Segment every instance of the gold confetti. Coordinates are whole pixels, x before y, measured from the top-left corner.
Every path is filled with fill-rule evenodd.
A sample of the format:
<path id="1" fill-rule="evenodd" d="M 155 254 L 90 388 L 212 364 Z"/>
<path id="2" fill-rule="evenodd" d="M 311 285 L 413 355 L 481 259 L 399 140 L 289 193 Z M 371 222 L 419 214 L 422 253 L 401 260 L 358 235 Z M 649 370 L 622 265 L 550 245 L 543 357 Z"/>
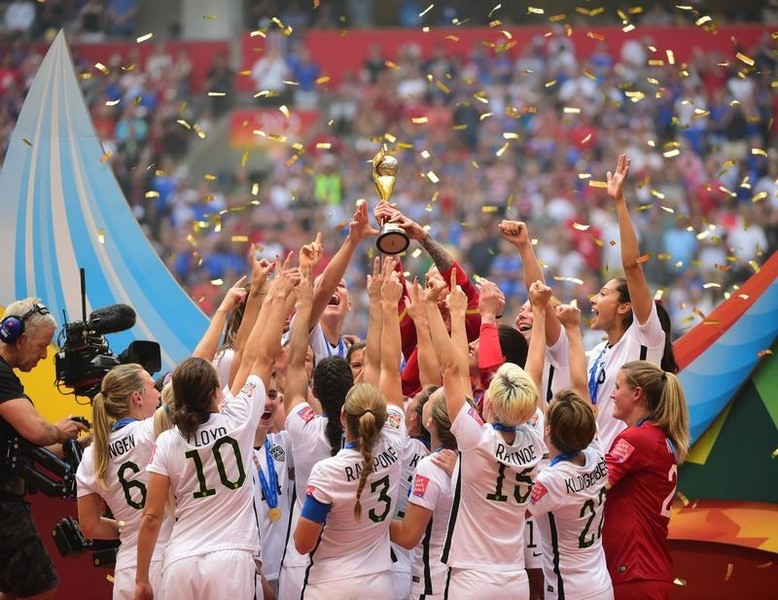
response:
<path id="1" fill-rule="evenodd" d="M 111 574 L 107 574 L 106 576 L 106 580 L 112 584 L 114 583 L 114 576 Z"/>
<path id="2" fill-rule="evenodd" d="M 777 456 L 778 458 L 778 448 L 774 450 L 772 454 L 772 458 L 775 459 Z M 764 568 L 765 565 L 759 565 L 761 566 L 757 566 L 757 568 Z M 773 563 L 769 562 L 768 565 Z"/>
<path id="3" fill-rule="evenodd" d="M 626 33 L 630 32 L 635 29 L 635 25 L 631 23 L 628 24 L 622 28 L 622 31 Z"/>
<path id="4" fill-rule="evenodd" d="M 608 185 L 606 181 L 591 180 L 587 183 L 590 187 L 601 188 L 607 189 Z"/>
<path id="5" fill-rule="evenodd" d="M 191 126 L 186 120 L 182 119 L 178 119 L 176 122 L 187 128 L 191 130 Z"/>
<path id="6" fill-rule="evenodd" d="M 489 13 L 487 18 L 491 18 L 494 12 L 495 12 L 501 8 L 502 6 L 501 4 L 497 4 Z"/>
<path id="7" fill-rule="evenodd" d="M 246 235 L 232 235 L 230 240 L 234 243 L 245 243 L 249 241 L 249 237 Z"/>
<path id="8" fill-rule="evenodd" d="M 651 257 L 651 255 L 650 254 L 646 254 L 641 256 L 640 256 L 635 259 L 635 264 L 642 264 L 649 261 Z"/>
<path id="9" fill-rule="evenodd" d="M 696 26 L 701 26 L 705 24 L 706 23 L 712 22 L 712 18 L 710 16 L 706 15 L 705 15 L 696 20 L 695 23 Z"/>
<path id="10" fill-rule="evenodd" d="M 713 282 L 709 283 L 702 284 L 704 289 L 715 288 L 721 288 L 721 284 Z"/>
<path id="11" fill-rule="evenodd" d="M 286 105 L 282 105 L 279 107 L 279 111 L 288 119 L 290 118 L 290 112 L 287 106 Z"/>
<path id="12" fill-rule="evenodd" d="M 428 123 L 429 120 L 427 116 L 423 116 L 419 117 L 413 117 L 411 120 L 413 124 L 423 124 Z"/>
<path id="13" fill-rule="evenodd" d="M 680 155 L 680 149 L 676 148 L 674 148 L 663 152 L 663 156 L 666 158 L 671 158 Z"/>
<path id="14" fill-rule="evenodd" d="M 544 87 L 548 88 L 553 86 L 556 84 L 556 80 L 552 80 L 550 81 L 545 83 Z"/>
<path id="15" fill-rule="evenodd" d="M 660 208 L 665 211 L 671 214 L 675 214 L 673 213 L 675 212 L 673 208 L 662 205 L 660 205 Z"/>
<path id="16" fill-rule="evenodd" d="M 425 9 L 419 15 L 420 18 L 427 14 L 434 6 L 434 2 L 433 4 L 431 4 Z"/>
<path id="17" fill-rule="evenodd" d="M 690 502 L 686 496 L 680 491 L 676 491 L 676 497 L 680 500 L 682 504 L 686 507 L 690 504 Z"/>
<path id="18" fill-rule="evenodd" d="M 763 149 L 759 148 L 752 148 L 751 150 L 751 154 L 754 155 L 760 155 L 766 157 L 768 156 L 767 152 Z"/>
<path id="19" fill-rule="evenodd" d="M 488 118 L 492 117 L 495 114 L 491 112 L 487 112 L 482 114 L 481 114 L 479 118 L 479 121 L 483 121 Z"/>
<path id="20" fill-rule="evenodd" d="M 438 176 L 432 171 L 430 171 L 426 173 L 426 177 L 433 183 L 438 183 L 440 180 Z"/>
<path id="21" fill-rule="evenodd" d="M 663 200 L 666 198 L 665 194 L 657 190 L 652 188 L 650 191 L 651 194 L 661 200 Z"/>
<path id="22" fill-rule="evenodd" d="M 579 114 L 581 113 L 581 109 L 577 107 L 564 107 L 563 109 L 563 113 L 566 114 Z"/>
<path id="23" fill-rule="evenodd" d="M 250 155 L 250 151 L 245 151 L 242 156 L 241 161 L 241 167 L 245 167 Z"/>
<path id="24" fill-rule="evenodd" d="M 553 279 L 557 281 L 563 281 L 573 283 L 577 285 L 581 285 L 584 283 L 583 280 L 574 277 L 558 276 L 554 276 Z"/>
<path id="25" fill-rule="evenodd" d="M 747 263 L 751 266 L 755 273 L 759 273 L 760 272 L 760 268 L 758 264 L 757 264 L 755 260 L 751 260 Z"/>
<path id="26" fill-rule="evenodd" d="M 520 139 L 520 135 L 518 133 L 514 132 L 504 132 L 503 134 L 503 138 L 506 139 L 511 139 L 518 140 Z"/>
<path id="27" fill-rule="evenodd" d="M 209 91 L 208 94 L 209 97 L 225 97 L 227 94 L 225 92 L 215 91 Z"/>
<path id="28" fill-rule="evenodd" d="M 754 59 L 751 58 L 739 52 L 736 54 L 736 58 L 738 59 L 750 67 L 754 66 L 755 63 Z"/>
<path id="29" fill-rule="evenodd" d="M 256 182 L 252 184 L 251 193 L 254 197 L 255 196 L 258 194 L 260 186 L 258 182 L 257 184 Z"/>
<path id="30" fill-rule="evenodd" d="M 219 16 L 215 15 L 204 15 L 201 17 L 205 20 L 217 20 Z"/>
<path id="31" fill-rule="evenodd" d="M 145 198 L 157 198 L 160 196 L 158 191 L 150 190 L 145 193 Z"/>
<path id="32" fill-rule="evenodd" d="M 413 259 L 418 258 L 418 255 L 419 257 L 421 253 L 421 249 L 420 248 L 416 248 L 411 255 Z"/>
<path id="33" fill-rule="evenodd" d="M 497 206 L 489 205 L 485 205 L 483 206 L 482 207 L 482 212 L 485 213 L 495 213 L 499 210 Z"/>
<path id="34" fill-rule="evenodd" d="M 215 286 L 219 286 L 223 285 L 224 282 L 223 281 L 221 278 L 212 279 L 210 283 Z"/>
<path id="35" fill-rule="evenodd" d="M 673 582 L 674 584 L 680 587 L 685 587 L 687 583 L 686 582 L 686 581 L 680 578 L 675 578 Z"/>
<path id="36" fill-rule="evenodd" d="M 329 82 L 332 78 L 328 75 L 324 75 L 316 79 L 315 82 L 318 85 L 322 85 Z"/>
<path id="37" fill-rule="evenodd" d="M 577 222 L 572 223 L 572 228 L 577 230 L 580 231 L 585 231 L 589 229 L 591 225 L 581 224 Z"/>
<path id="38" fill-rule="evenodd" d="M 137 38 L 136 39 L 136 43 L 141 43 L 150 39 L 153 37 L 153 33 L 150 32 Z"/>
<path id="39" fill-rule="evenodd" d="M 423 150 L 420 154 L 421 157 L 426 160 L 430 158 L 430 154 L 427 150 Z"/>
<path id="40" fill-rule="evenodd" d="M 456 42 L 457 42 L 461 39 L 457 36 L 452 34 L 449 34 L 444 37 L 445 40 L 453 41 Z"/>
<path id="41" fill-rule="evenodd" d="M 579 179 L 586 179 L 591 178 L 591 174 L 589 173 L 581 173 L 579 174 L 578 175 Z"/>
<path id="42" fill-rule="evenodd" d="M 503 146 L 494 154 L 498 157 L 502 156 L 508 148 L 509 147 L 509 143 L 507 142 L 503 144 Z"/>
<path id="43" fill-rule="evenodd" d="M 528 7 L 528 14 L 544 14 L 544 10 L 541 8 L 530 7 L 532 6 Z"/>
<path id="44" fill-rule="evenodd" d="M 588 33 L 587 31 L 587 37 L 594 39 L 598 41 L 603 41 L 605 40 L 605 36 L 601 34 L 592 32 L 593 31 L 589 31 Z"/>
<path id="45" fill-rule="evenodd" d="M 649 66 L 664 66 L 664 61 L 660 59 L 649 59 L 648 62 Z"/>
<path id="46" fill-rule="evenodd" d="M 669 66 L 670 65 L 674 65 L 675 63 L 675 58 L 673 50 L 669 49 L 665 51 L 667 56 Z"/>
<path id="47" fill-rule="evenodd" d="M 566 18 L 566 14 L 563 13 L 561 14 L 554 15 L 549 17 L 549 21 L 552 22 L 558 22 L 563 20 Z"/>
<path id="48" fill-rule="evenodd" d="M 435 84 L 438 89 L 445 94 L 449 94 L 450 93 L 450 89 L 443 83 L 439 81 L 436 81 Z"/>
<path id="49" fill-rule="evenodd" d="M 97 70 L 101 71 L 104 75 L 108 75 L 110 72 L 108 68 L 106 66 L 99 62 L 98 62 L 94 65 Z"/>

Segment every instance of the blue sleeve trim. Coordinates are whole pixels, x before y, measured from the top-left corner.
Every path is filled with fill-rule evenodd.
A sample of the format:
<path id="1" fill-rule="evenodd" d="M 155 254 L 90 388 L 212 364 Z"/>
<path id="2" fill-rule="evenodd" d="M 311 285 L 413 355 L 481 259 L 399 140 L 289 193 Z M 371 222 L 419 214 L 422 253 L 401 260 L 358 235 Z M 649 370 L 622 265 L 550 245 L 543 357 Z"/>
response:
<path id="1" fill-rule="evenodd" d="M 301 517 L 302 517 L 319 524 L 323 526 L 326 522 L 328 514 L 331 508 L 331 504 L 327 504 L 319 501 L 311 496 L 307 495 L 301 513 Z"/>

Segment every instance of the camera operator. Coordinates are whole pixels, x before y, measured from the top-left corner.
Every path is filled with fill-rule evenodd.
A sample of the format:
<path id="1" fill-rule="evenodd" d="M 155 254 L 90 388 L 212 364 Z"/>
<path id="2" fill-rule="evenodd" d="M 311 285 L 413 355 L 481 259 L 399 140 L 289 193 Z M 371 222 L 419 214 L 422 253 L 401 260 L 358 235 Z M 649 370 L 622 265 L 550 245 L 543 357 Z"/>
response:
<path id="1" fill-rule="evenodd" d="M 13 474 L 6 460 L 8 440 L 18 435 L 34 445 L 45 446 L 60 444 L 86 430 L 85 425 L 70 418 L 63 419 L 55 425 L 48 423 L 37 411 L 14 370 L 29 372 L 46 356 L 56 328 L 55 320 L 46 307 L 35 297 L 10 303 L 0 324 L 0 529 L 3 533 L 0 542 L 0 598 L 53 598 L 58 581 L 52 562 L 44 546 L 31 517 L 29 505 L 25 502 L 26 486 L 24 480 Z"/>

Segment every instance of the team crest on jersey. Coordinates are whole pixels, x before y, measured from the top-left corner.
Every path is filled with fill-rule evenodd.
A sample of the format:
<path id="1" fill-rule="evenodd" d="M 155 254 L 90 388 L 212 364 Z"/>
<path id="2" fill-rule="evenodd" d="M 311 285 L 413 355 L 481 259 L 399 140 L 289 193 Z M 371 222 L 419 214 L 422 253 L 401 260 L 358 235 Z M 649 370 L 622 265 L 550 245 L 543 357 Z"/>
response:
<path id="1" fill-rule="evenodd" d="M 270 454 L 275 461 L 284 462 L 286 456 L 284 448 L 279 445 L 275 444 L 270 447 Z"/>
<path id="2" fill-rule="evenodd" d="M 400 415 L 394 412 L 390 412 L 387 417 L 386 422 L 387 425 L 395 429 L 400 429 L 401 419 Z"/>
<path id="3" fill-rule="evenodd" d="M 537 503 L 547 494 L 548 490 L 542 483 L 537 482 L 533 484 L 530 499 L 530 501 L 533 505 Z"/>
<path id="4" fill-rule="evenodd" d="M 254 382 L 246 382 L 241 390 L 241 394 L 245 396 L 252 397 L 257 386 Z"/>
<path id="5" fill-rule="evenodd" d="M 412 493 L 415 497 L 423 498 L 425 494 L 427 487 L 429 483 L 429 478 L 418 474 L 415 476 L 414 483 Z"/>
<path id="6" fill-rule="evenodd" d="M 635 449 L 630 443 L 623 439 L 620 439 L 612 448 L 610 451 L 611 456 L 618 462 L 622 463 L 626 461 Z"/>
<path id="7" fill-rule="evenodd" d="M 315 417 L 315 413 L 310 406 L 307 406 L 298 412 L 298 416 L 306 423 L 310 422 Z"/>
<path id="8" fill-rule="evenodd" d="M 479 426 L 483 426 L 484 422 L 478 412 L 474 407 L 470 407 L 468 411 L 468 415 L 474 419 L 478 424 Z"/>
<path id="9" fill-rule="evenodd" d="M 531 418 L 527 421 L 527 424 L 534 429 L 536 429 L 538 424 L 539 416 L 537 412 L 535 412 Z"/>

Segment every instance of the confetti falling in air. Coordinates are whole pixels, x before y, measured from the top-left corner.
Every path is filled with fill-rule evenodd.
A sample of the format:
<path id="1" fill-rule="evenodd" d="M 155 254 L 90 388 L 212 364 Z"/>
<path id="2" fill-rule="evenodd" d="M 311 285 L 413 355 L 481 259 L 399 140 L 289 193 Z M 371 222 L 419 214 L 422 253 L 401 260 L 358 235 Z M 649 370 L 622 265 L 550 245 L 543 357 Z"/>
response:
<path id="1" fill-rule="evenodd" d="M 687 583 L 684 579 L 679 578 L 675 578 L 673 582 L 675 586 L 684 587 L 688 584 Z"/>
<path id="2" fill-rule="evenodd" d="M 105 231 L 103 228 L 99 228 L 101 229 L 98 229 L 97 237 L 98 241 L 101 245 L 105 243 Z"/>
<path id="3" fill-rule="evenodd" d="M 152 38 L 154 34 L 150 32 L 137 38 L 136 37 L 136 42 L 140 44 L 141 43 L 146 41 Z"/>

